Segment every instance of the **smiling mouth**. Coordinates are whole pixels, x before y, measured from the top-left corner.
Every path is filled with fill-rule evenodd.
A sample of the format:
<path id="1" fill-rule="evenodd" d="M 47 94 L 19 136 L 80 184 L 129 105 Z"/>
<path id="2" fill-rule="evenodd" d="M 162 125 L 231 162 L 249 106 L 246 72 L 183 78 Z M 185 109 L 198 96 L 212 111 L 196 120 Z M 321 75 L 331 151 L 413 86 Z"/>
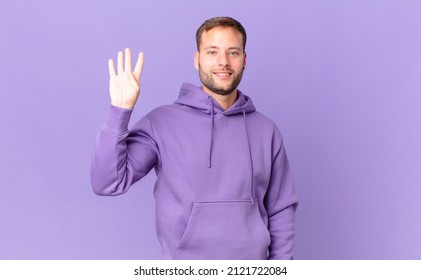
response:
<path id="1" fill-rule="evenodd" d="M 213 74 L 217 76 L 217 77 L 224 78 L 231 76 L 233 74 L 230 72 L 214 72 Z"/>

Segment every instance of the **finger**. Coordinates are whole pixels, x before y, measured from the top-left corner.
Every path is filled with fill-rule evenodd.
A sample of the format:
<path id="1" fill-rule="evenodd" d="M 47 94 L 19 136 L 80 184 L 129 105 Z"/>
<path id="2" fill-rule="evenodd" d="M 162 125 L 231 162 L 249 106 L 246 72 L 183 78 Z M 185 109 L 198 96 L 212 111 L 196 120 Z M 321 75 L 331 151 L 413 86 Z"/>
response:
<path id="1" fill-rule="evenodd" d="M 117 62 L 117 66 L 118 74 L 120 74 L 124 72 L 123 65 L 123 52 L 121 51 L 119 51 L 118 54 Z"/>
<path id="2" fill-rule="evenodd" d="M 140 52 L 138 56 L 138 59 L 133 73 L 136 79 L 139 80 L 140 78 L 141 73 L 143 68 L 144 62 L 144 53 L 142 52 Z"/>
<path id="3" fill-rule="evenodd" d="M 125 69 L 124 69 L 126 73 L 131 73 L 132 66 L 131 65 L 131 52 L 129 48 L 126 48 L 125 51 Z"/>
<path id="4" fill-rule="evenodd" d="M 108 66 L 110 78 L 113 77 L 117 76 L 116 75 L 116 74 L 113 61 L 114 60 L 110 59 L 108 61 Z"/>

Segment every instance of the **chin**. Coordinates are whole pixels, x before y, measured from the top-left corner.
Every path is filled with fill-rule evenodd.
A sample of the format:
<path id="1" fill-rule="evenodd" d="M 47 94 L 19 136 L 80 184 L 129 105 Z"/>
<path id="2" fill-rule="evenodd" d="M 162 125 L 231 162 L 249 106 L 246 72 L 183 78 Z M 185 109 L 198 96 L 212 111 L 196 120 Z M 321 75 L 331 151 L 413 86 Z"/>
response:
<path id="1" fill-rule="evenodd" d="M 225 95 L 223 96 L 229 95 L 235 91 L 235 89 L 223 90 L 225 89 L 210 89 L 215 93 L 221 95 Z"/>

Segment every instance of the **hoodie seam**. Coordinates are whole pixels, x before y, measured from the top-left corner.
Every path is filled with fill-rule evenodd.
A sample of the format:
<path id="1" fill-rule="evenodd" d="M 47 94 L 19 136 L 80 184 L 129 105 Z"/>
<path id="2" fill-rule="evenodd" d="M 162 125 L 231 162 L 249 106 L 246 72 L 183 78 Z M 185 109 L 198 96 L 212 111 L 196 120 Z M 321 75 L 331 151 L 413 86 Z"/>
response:
<path id="1" fill-rule="evenodd" d="M 194 203 L 203 204 L 207 204 L 222 203 L 220 204 L 227 203 L 225 204 L 234 203 L 249 203 L 251 202 L 250 199 L 243 199 L 241 200 L 224 200 L 206 201 L 194 201 Z M 254 202 L 257 202 L 257 198 L 253 198 Z"/>
<path id="2" fill-rule="evenodd" d="M 160 154 L 159 147 L 156 142 L 155 140 L 154 141 L 155 146 L 156 144 L 157 149 L 157 153 L 158 159 L 156 165 L 155 163 L 155 168 L 160 169 L 161 167 L 161 158 Z M 151 121 L 148 116 L 147 114 L 145 117 L 146 118 L 148 122 L 151 130 L 152 138 L 153 139 L 155 139 L 156 139 L 154 131 L 154 128 Z"/>

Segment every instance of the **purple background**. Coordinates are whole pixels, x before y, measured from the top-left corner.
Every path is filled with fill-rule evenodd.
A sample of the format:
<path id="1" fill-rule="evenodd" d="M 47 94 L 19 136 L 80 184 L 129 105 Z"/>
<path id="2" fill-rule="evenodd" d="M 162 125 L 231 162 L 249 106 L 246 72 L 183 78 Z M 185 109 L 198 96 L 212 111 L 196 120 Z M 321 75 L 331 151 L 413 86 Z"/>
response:
<path id="1" fill-rule="evenodd" d="M 398 0 L 306 1 L 161 1 L 40 0 L 36 1 L 0 1 L 0 54 L 1 133 L 0 144 L 0 259 L 158 259 L 159 245 L 155 237 L 153 195 L 154 171 L 125 195 L 118 197 L 98 197 L 92 192 L 89 179 L 89 164 L 97 131 L 105 117 L 109 105 L 107 59 L 116 56 L 116 52 L 128 46 L 136 52 L 143 50 L 146 55 L 141 94 L 133 121 L 157 106 L 173 102 L 183 81 L 200 82 L 192 61 L 195 48 L 194 33 L 204 19 L 218 15 L 229 15 L 241 21 L 248 31 L 248 66 L 240 88 L 253 99 L 258 109 L 276 121 L 283 133 L 301 203 L 297 213 L 296 259 L 421 259 L 421 253 L 421 109 L 421 1 Z"/>

